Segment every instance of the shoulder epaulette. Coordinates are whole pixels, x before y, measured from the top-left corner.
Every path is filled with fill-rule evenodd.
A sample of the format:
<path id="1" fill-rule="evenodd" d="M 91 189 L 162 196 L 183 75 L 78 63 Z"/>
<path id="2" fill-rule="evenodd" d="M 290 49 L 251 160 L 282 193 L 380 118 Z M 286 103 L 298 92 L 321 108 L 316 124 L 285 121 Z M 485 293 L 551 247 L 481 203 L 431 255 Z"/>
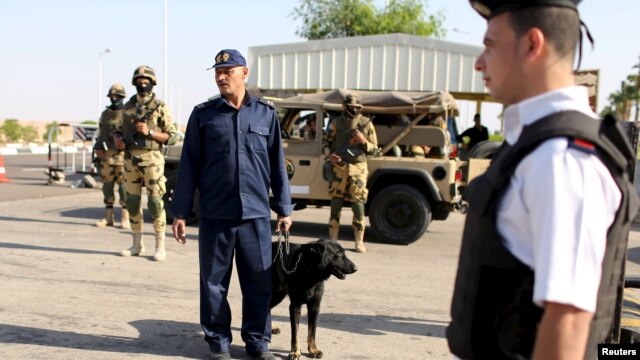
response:
<path id="1" fill-rule="evenodd" d="M 275 106 L 273 102 L 269 100 L 264 97 L 260 97 L 258 100 L 260 102 L 268 106 L 273 109 L 275 109 Z"/>
<path id="2" fill-rule="evenodd" d="M 580 138 L 572 137 L 574 138 L 569 138 L 568 147 L 572 149 L 575 149 L 582 152 L 590 154 L 595 154 L 596 152 L 596 148 L 595 144 L 589 141 Z"/>
<path id="3" fill-rule="evenodd" d="M 215 104 L 217 99 L 213 99 L 197 105 L 194 108 L 195 111 L 200 111 L 207 108 L 211 107 Z"/>

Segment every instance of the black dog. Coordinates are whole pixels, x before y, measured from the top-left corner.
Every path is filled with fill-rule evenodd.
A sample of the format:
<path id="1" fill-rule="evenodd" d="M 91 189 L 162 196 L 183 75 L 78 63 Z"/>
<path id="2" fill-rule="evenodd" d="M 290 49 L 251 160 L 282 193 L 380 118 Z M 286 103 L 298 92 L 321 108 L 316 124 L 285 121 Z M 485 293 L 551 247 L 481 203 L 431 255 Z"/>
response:
<path id="1" fill-rule="evenodd" d="M 355 273 L 357 269 L 356 265 L 346 257 L 344 249 L 337 242 L 325 239 L 321 239 L 305 244 L 290 244 L 289 254 L 287 256 L 284 243 L 272 242 L 273 259 L 272 270 L 272 291 L 271 308 L 275 307 L 288 295 L 290 302 L 289 308 L 291 327 L 291 350 L 289 354 L 289 360 L 300 360 L 301 352 L 298 340 L 298 333 L 302 304 L 307 304 L 308 322 L 308 349 L 312 358 L 321 358 L 324 354 L 316 347 L 315 336 L 320 306 L 324 291 L 325 281 L 332 275 L 342 280 L 349 274 Z M 271 331 L 277 335 L 280 331 L 275 326 Z"/>

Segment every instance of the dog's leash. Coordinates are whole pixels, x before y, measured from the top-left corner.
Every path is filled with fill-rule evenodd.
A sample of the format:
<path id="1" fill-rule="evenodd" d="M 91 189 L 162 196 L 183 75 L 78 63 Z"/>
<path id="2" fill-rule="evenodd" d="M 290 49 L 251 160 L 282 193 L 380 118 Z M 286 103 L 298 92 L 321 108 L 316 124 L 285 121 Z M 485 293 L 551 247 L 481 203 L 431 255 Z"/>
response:
<path id="1" fill-rule="evenodd" d="M 292 270 L 287 270 L 285 264 L 284 256 L 284 252 L 282 248 L 283 236 L 284 238 L 285 246 L 285 250 L 288 256 L 289 254 L 289 232 L 281 229 L 278 236 L 278 248 L 277 253 L 272 263 L 273 265 L 278 258 L 278 254 L 281 261 L 281 266 L 284 271 L 287 275 L 296 272 L 298 264 L 301 259 L 302 253 L 301 251 L 296 262 Z"/>

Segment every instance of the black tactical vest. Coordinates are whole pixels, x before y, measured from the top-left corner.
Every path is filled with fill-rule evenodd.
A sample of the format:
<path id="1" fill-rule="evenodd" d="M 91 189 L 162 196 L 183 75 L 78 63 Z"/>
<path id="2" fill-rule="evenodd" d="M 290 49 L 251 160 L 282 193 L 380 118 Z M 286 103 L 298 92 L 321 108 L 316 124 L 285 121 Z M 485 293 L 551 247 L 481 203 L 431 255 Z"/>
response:
<path id="1" fill-rule="evenodd" d="M 509 184 L 510 179 L 520 161 L 544 141 L 556 137 L 567 137 L 570 141 L 583 140 L 595 145 L 595 153 L 609 170 L 622 194 L 621 202 L 615 218 L 608 232 L 596 312 L 591 325 L 586 355 L 589 360 L 597 357 L 597 343 L 604 343 L 612 328 L 612 323 L 622 265 L 625 258 L 629 226 L 637 209 L 637 197 L 635 189 L 628 178 L 635 165 L 635 155 L 619 124 L 611 116 L 597 122 L 578 112 L 568 111 L 550 115 L 524 128 L 517 142 L 512 146 L 504 144 L 494 156 L 492 163 L 486 173 L 470 182 L 467 195 L 469 204 L 463 236 L 451 312 L 452 320 L 446 332 L 451 352 L 462 359 L 527 359 L 531 357 L 535 340 L 537 326 L 544 311 L 532 302 L 534 279 L 533 271 L 517 259 L 503 246 L 504 242 L 496 227 L 497 204 Z"/>
<path id="2" fill-rule="evenodd" d="M 124 139 L 127 149 L 161 150 L 163 145 L 157 141 L 137 132 L 135 125 L 138 122 L 146 122 L 149 129 L 156 131 L 162 131 L 163 124 L 159 121 L 164 121 L 155 114 L 164 103 L 160 100 L 156 98 L 155 93 L 150 101 L 143 105 L 139 104 L 137 100 L 137 96 L 133 95 L 125 105 L 123 111 L 123 122 L 122 124 Z"/>
<path id="3" fill-rule="evenodd" d="M 351 131 L 357 127 L 368 140 L 369 136 L 368 129 L 366 125 L 370 122 L 370 118 L 359 115 L 355 118 L 351 119 L 344 117 L 344 114 L 334 119 L 336 126 L 336 137 L 332 144 L 332 152 L 345 152 L 340 154 L 339 154 L 346 162 L 351 164 L 365 162 L 366 160 L 366 154 L 363 149 L 361 144 L 358 143 L 345 147 L 348 143 L 351 136 Z"/>
<path id="4" fill-rule="evenodd" d="M 105 143 L 106 147 L 104 150 L 115 150 L 115 146 L 113 138 L 112 133 L 117 130 L 122 126 L 122 117 L 123 111 L 122 109 L 116 110 L 110 109 L 112 108 L 107 108 L 102 114 L 99 122 L 100 140 Z"/>

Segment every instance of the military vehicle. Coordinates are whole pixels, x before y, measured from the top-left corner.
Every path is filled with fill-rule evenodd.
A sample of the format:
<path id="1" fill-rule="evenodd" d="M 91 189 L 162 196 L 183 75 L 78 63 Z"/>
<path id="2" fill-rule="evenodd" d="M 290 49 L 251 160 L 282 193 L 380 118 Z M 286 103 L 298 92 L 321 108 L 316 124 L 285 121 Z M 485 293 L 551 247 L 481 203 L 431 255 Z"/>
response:
<path id="1" fill-rule="evenodd" d="M 322 135 L 331 120 L 342 111 L 342 99 L 347 92 L 358 93 L 363 105 L 362 113 L 371 118 L 376 129 L 381 155 L 368 158 L 369 175 L 368 182 L 369 195 L 366 210 L 372 229 L 379 239 L 390 243 L 407 244 L 417 240 L 434 220 L 445 220 L 452 211 L 462 211 L 466 208 L 461 196 L 468 175 L 482 172 L 486 166 L 486 161 L 472 164 L 473 160 L 462 161 L 454 157 L 419 157 L 405 156 L 410 145 L 426 145 L 430 147 L 444 147 L 448 137 L 444 130 L 439 127 L 428 125 L 432 119 L 441 116 L 446 119 L 457 114 L 456 100 L 447 92 L 425 92 L 355 91 L 341 89 L 320 93 L 306 94 L 284 99 L 272 99 L 280 117 L 286 163 L 290 180 L 292 199 L 298 211 L 308 206 L 328 206 L 330 202 L 328 191 L 328 183 L 323 177 Z M 167 193 L 164 200 L 170 203 L 182 146 L 167 147 L 166 160 Z M 316 137 L 301 136 L 300 131 L 309 119 L 315 117 Z M 188 221 L 195 222 L 198 217 L 196 209 Z"/>

